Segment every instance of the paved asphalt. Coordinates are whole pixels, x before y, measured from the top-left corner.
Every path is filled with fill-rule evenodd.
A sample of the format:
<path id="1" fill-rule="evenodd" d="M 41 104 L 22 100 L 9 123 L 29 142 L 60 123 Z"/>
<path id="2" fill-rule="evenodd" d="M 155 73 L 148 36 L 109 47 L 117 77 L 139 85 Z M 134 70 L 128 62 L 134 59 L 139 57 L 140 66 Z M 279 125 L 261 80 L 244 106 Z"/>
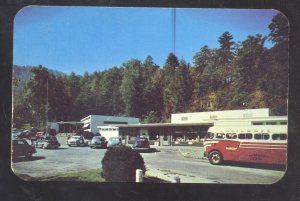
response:
<path id="1" fill-rule="evenodd" d="M 271 167 L 252 167 L 241 165 L 227 165 L 215 166 L 210 164 L 207 160 L 202 158 L 203 152 L 203 148 L 199 147 L 152 147 L 157 149 L 157 152 L 145 153 L 141 153 L 145 161 L 147 170 L 146 174 L 150 176 L 158 177 L 171 182 L 175 182 L 175 177 L 179 177 L 182 183 L 222 183 L 251 184 L 271 184 L 276 182 L 282 178 L 285 172 L 279 169 L 274 169 Z M 45 177 L 54 176 L 60 173 L 97 169 L 102 167 L 101 161 L 107 149 L 92 149 L 88 147 L 67 147 L 65 137 L 57 137 L 62 145 L 59 149 L 52 150 L 42 149 L 38 149 L 32 160 L 28 161 L 23 158 L 19 158 L 12 161 L 12 168 L 15 174 L 26 174 L 33 177 Z"/>

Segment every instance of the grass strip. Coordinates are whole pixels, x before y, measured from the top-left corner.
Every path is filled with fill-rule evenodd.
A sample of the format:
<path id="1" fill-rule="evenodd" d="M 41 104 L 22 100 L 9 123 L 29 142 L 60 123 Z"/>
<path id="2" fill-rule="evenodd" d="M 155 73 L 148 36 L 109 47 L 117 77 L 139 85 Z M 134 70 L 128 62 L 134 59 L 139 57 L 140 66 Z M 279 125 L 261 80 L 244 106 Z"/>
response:
<path id="1" fill-rule="evenodd" d="M 102 170 L 103 169 L 95 169 L 93 170 L 88 170 L 76 172 L 61 173 L 54 176 L 48 177 L 32 177 L 28 175 L 24 174 L 18 174 L 17 176 L 26 181 L 70 181 L 89 182 L 105 182 L 105 179 L 101 176 Z M 144 183 L 171 183 L 169 182 L 164 180 L 156 177 L 149 176 L 145 176 L 143 180 Z"/>
<path id="2" fill-rule="evenodd" d="M 26 181 L 71 181 L 90 182 L 105 182 L 105 179 L 101 176 L 102 170 L 100 169 L 95 169 L 93 170 L 89 170 L 74 172 L 61 173 L 53 176 L 47 177 L 32 177 L 28 175 L 24 174 L 17 174 L 17 176 Z"/>
<path id="3" fill-rule="evenodd" d="M 101 176 L 102 170 L 100 169 L 93 169 L 95 170 L 90 170 L 75 172 L 64 173 L 56 175 L 52 177 L 44 178 L 43 181 L 71 181 L 90 182 L 105 182 L 105 179 Z"/>

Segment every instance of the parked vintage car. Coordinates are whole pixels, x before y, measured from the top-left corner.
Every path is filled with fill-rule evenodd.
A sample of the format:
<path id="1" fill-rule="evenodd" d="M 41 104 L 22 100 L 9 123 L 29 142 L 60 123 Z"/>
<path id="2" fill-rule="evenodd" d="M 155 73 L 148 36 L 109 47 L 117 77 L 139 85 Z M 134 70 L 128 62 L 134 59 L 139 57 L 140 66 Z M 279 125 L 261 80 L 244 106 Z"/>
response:
<path id="1" fill-rule="evenodd" d="M 29 145 L 27 141 L 23 139 L 13 139 L 12 142 L 12 157 L 15 158 L 17 157 L 24 156 L 28 159 L 31 159 L 33 154 L 36 153 L 36 150 L 34 146 L 30 145 Z"/>
<path id="2" fill-rule="evenodd" d="M 60 144 L 55 136 L 46 136 L 45 138 L 41 138 L 37 139 L 37 141 L 35 143 L 35 147 L 44 148 L 44 149 L 48 148 L 52 148 L 56 149 L 61 146 L 60 145 Z"/>
<path id="3" fill-rule="evenodd" d="M 136 137 L 136 138 L 133 144 L 132 148 L 138 151 L 149 151 L 150 149 L 149 141 L 148 138 L 144 137 Z"/>
<path id="4" fill-rule="evenodd" d="M 18 139 L 22 132 L 23 131 L 17 130 L 13 130 L 12 133 L 12 139 Z"/>
<path id="5" fill-rule="evenodd" d="M 46 135 L 45 132 L 39 131 L 40 132 L 36 132 L 35 137 L 36 135 L 36 139 L 45 138 Z"/>
<path id="6" fill-rule="evenodd" d="M 107 149 L 110 149 L 114 147 L 119 146 L 123 143 L 122 142 L 121 138 L 117 137 L 112 137 L 110 138 L 109 139 L 107 145 Z"/>
<path id="7" fill-rule="evenodd" d="M 105 137 L 101 136 L 94 136 L 91 141 L 89 145 L 91 149 L 92 148 L 106 148 L 107 144 L 107 141 Z"/>
<path id="8" fill-rule="evenodd" d="M 25 138 L 29 138 L 29 133 L 31 133 L 27 130 L 25 130 L 21 132 L 18 136 L 18 138 L 22 139 Z"/>
<path id="9" fill-rule="evenodd" d="M 76 136 L 69 137 L 71 138 L 67 140 L 67 145 L 70 146 L 88 146 L 88 140 L 87 140 L 82 136 L 74 135 Z"/>

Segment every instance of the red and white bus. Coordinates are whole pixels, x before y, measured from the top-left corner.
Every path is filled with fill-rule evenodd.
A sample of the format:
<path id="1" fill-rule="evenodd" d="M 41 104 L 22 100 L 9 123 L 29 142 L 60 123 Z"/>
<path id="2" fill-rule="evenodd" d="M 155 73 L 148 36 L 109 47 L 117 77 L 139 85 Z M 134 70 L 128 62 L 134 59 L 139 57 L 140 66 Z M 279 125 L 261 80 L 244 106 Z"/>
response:
<path id="1" fill-rule="evenodd" d="M 214 126 L 209 128 L 207 137 L 204 141 L 204 155 L 208 158 L 210 163 L 215 165 L 223 162 L 224 161 L 232 161 L 256 163 L 275 164 L 286 165 L 287 159 L 287 125 L 251 125 L 249 126 Z"/>

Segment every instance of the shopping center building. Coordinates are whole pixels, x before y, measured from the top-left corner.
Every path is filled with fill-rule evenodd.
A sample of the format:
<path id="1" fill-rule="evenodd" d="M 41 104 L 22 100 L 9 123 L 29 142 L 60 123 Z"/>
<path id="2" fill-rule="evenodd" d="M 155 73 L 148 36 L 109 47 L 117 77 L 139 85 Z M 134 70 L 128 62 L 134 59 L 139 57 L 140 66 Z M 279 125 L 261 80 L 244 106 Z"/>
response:
<path id="1" fill-rule="evenodd" d="M 217 111 L 205 112 L 183 113 L 171 114 L 171 123 L 164 123 L 142 124 L 138 123 L 134 124 L 118 124 L 97 126 L 99 133 L 104 134 L 109 130 L 114 129 L 122 139 L 125 144 L 131 144 L 137 135 L 146 137 L 150 140 L 151 144 L 155 144 L 163 146 L 178 145 L 194 145 L 201 144 L 201 139 L 204 138 L 209 127 L 216 125 L 287 125 L 287 116 L 270 116 L 268 107 L 262 109 L 255 109 L 233 110 Z"/>
<path id="2" fill-rule="evenodd" d="M 137 136 L 143 136 L 148 138 L 151 144 L 155 144 L 163 146 L 178 145 L 201 145 L 201 141 L 205 136 L 209 127 L 219 125 L 235 125 L 233 126 L 242 125 L 287 125 L 287 116 L 269 116 L 270 112 L 268 108 L 264 108 L 260 109 L 228 110 L 220 111 L 181 113 L 171 114 L 171 123 L 161 123 L 141 124 L 139 118 L 129 117 L 108 116 L 100 115 L 90 115 L 84 118 L 79 122 L 52 122 L 50 128 L 54 129 L 59 133 L 74 133 L 79 129 L 95 133 L 99 133 L 104 136 L 118 136 L 122 138 L 123 143 L 127 144 L 131 144 Z"/>

